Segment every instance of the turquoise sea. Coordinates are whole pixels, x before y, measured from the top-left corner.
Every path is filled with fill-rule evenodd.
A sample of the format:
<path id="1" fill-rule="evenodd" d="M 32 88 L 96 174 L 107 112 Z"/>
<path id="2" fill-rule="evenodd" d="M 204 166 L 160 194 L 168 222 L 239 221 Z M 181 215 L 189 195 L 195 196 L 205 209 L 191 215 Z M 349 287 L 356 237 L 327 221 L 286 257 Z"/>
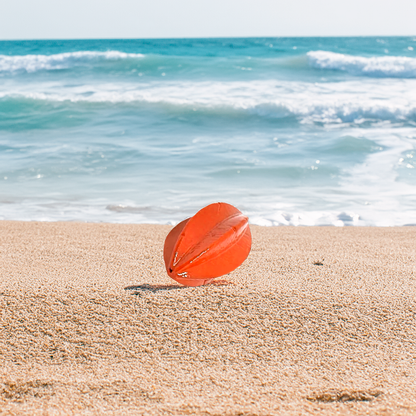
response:
<path id="1" fill-rule="evenodd" d="M 0 219 L 53 221 L 57 220 L 138 223 L 176 223 L 211 202 L 224 201 L 235 205 L 249 216 L 251 223 L 263 225 L 369 225 L 386 226 L 416 224 L 416 37 L 358 38 L 258 38 L 214 39 L 0 41 Z"/>

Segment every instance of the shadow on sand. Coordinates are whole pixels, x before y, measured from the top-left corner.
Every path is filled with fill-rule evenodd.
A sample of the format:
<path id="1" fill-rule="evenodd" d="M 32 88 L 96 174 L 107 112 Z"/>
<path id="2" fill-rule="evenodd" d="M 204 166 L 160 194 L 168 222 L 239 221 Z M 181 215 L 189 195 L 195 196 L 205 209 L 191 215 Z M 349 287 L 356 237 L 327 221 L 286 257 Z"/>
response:
<path id="1" fill-rule="evenodd" d="M 141 292 L 153 292 L 153 293 L 161 291 L 168 291 L 172 290 L 185 289 L 186 287 L 187 286 L 173 285 L 175 284 L 169 285 L 156 285 L 146 284 L 142 284 L 140 285 L 134 285 L 125 287 L 124 290 L 134 291 L 133 294 L 137 294 Z"/>
<path id="2" fill-rule="evenodd" d="M 142 292 L 150 292 L 155 293 L 161 291 L 180 290 L 188 288 L 187 286 L 177 285 L 174 284 L 170 285 L 160 285 L 144 284 L 139 285 L 134 285 L 125 287 L 124 290 L 132 291 L 132 294 L 139 294 Z M 231 285 L 234 283 L 224 280 L 218 280 L 210 283 L 204 286 L 220 286 Z"/>

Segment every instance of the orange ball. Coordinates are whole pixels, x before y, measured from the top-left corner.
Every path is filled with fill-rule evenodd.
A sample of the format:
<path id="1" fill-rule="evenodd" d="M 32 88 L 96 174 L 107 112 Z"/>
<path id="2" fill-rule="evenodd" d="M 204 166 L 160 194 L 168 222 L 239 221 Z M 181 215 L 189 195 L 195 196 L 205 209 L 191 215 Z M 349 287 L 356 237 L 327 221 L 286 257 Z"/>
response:
<path id="1" fill-rule="evenodd" d="M 220 202 L 209 205 L 197 212 L 194 216 L 183 221 L 173 228 L 166 238 L 164 246 L 164 259 L 168 275 L 173 279 L 186 286 L 198 286 L 207 284 L 217 277 L 230 273 L 244 262 L 250 252 L 252 239 L 247 217 L 242 214 L 238 209 L 229 204 Z"/>

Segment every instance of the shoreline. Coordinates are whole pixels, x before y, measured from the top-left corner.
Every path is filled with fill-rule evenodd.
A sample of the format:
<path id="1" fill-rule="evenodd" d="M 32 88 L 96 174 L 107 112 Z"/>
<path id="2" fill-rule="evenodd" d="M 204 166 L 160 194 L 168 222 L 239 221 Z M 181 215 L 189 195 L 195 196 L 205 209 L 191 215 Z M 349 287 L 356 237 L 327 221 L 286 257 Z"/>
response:
<path id="1" fill-rule="evenodd" d="M 181 220 L 175 221 L 170 221 L 165 223 L 151 222 L 146 222 L 140 223 L 136 222 L 120 222 L 77 220 L 78 219 L 70 220 L 38 220 L 4 219 L 0 219 L 0 223 L 17 223 L 62 224 L 80 224 L 103 225 L 137 226 L 154 226 L 173 227 L 183 220 L 192 216 L 192 214 L 188 217 L 184 216 Z M 361 229 L 372 228 L 376 229 L 405 228 L 416 228 L 416 223 L 408 223 L 401 225 L 363 225 L 345 224 L 341 225 L 327 224 L 316 224 L 312 225 L 298 224 L 299 225 L 287 224 L 265 225 L 263 224 L 251 223 L 249 217 L 249 223 L 250 227 L 269 228 L 339 228 L 337 229 L 346 228 L 357 228 Z M 196 210 L 193 214 L 197 212 Z"/>
<path id="2" fill-rule="evenodd" d="M 323 415 L 344 414 L 416 414 L 416 247 L 416 227 L 250 226 L 253 236 L 252 251 L 243 265 L 222 279 L 224 284 L 190 288 L 181 287 L 166 274 L 162 257 L 163 243 L 171 225 L 64 222 L 0 221 L 0 413 L 39 414 L 217 414 L 295 415 L 306 413 Z"/>

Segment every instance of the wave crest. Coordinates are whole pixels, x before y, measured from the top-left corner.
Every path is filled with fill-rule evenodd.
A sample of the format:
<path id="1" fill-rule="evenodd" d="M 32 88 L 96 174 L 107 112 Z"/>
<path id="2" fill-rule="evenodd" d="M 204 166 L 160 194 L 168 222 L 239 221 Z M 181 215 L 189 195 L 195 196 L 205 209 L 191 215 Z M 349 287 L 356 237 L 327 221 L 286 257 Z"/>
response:
<path id="1" fill-rule="evenodd" d="M 313 68 L 345 71 L 355 75 L 363 75 L 373 77 L 377 77 L 412 78 L 416 78 L 416 59 L 408 57 L 400 56 L 368 57 L 355 56 L 325 51 L 312 51 L 307 53 L 308 62 Z"/>
<path id="2" fill-rule="evenodd" d="M 101 60 L 119 60 L 129 58 L 135 59 L 144 57 L 144 54 L 134 54 L 117 51 L 96 52 L 92 51 L 81 51 L 77 52 L 72 52 L 49 55 L 13 55 L 15 56 L 0 55 L 0 72 L 13 72 L 24 71 L 30 73 L 43 70 L 56 70 L 65 69 L 90 63 Z"/>
<path id="3" fill-rule="evenodd" d="M 188 116 L 225 117 L 245 117 L 249 116 L 270 119 L 296 119 L 303 124 L 348 124 L 363 125 L 367 123 L 389 122 L 394 123 L 409 123 L 413 125 L 416 121 L 416 105 L 405 105 L 376 102 L 366 102 L 360 103 L 348 101 L 344 102 L 332 101 L 323 103 L 318 101 L 305 103 L 295 103 L 287 101 L 273 101 L 258 103 L 247 103 L 235 101 L 203 103 L 165 97 L 150 97 L 139 93 L 113 94 L 97 94 L 87 97 L 62 96 L 40 93 L 30 93 L 26 94 L 15 94 L 8 96 L 0 95 L 0 105 L 7 105 L 7 102 L 24 100 L 68 103 L 123 104 L 127 104 L 145 108 L 157 107 L 169 113 L 184 114 Z"/>
<path id="4" fill-rule="evenodd" d="M 133 84 L 129 83 L 109 83 L 63 87 L 58 90 L 54 84 L 45 83 L 29 90 L 21 87 L 0 91 L 0 106 L 8 106 L 12 101 L 16 103 L 22 101 L 29 104 L 39 102 L 58 102 L 75 104 L 92 103 L 103 105 L 126 104 L 144 108 L 155 108 L 177 116 L 184 114 L 211 117 L 243 117 L 252 116 L 271 119 L 296 119 L 302 123 L 312 123 L 335 124 L 346 123 L 359 124 L 383 121 L 414 124 L 416 120 L 416 105 L 413 98 L 416 93 L 416 82 L 412 80 L 405 81 L 393 80 L 376 81 L 371 79 L 366 82 L 349 81 L 342 83 L 320 83 L 269 81 L 235 82 L 182 82 Z"/>

